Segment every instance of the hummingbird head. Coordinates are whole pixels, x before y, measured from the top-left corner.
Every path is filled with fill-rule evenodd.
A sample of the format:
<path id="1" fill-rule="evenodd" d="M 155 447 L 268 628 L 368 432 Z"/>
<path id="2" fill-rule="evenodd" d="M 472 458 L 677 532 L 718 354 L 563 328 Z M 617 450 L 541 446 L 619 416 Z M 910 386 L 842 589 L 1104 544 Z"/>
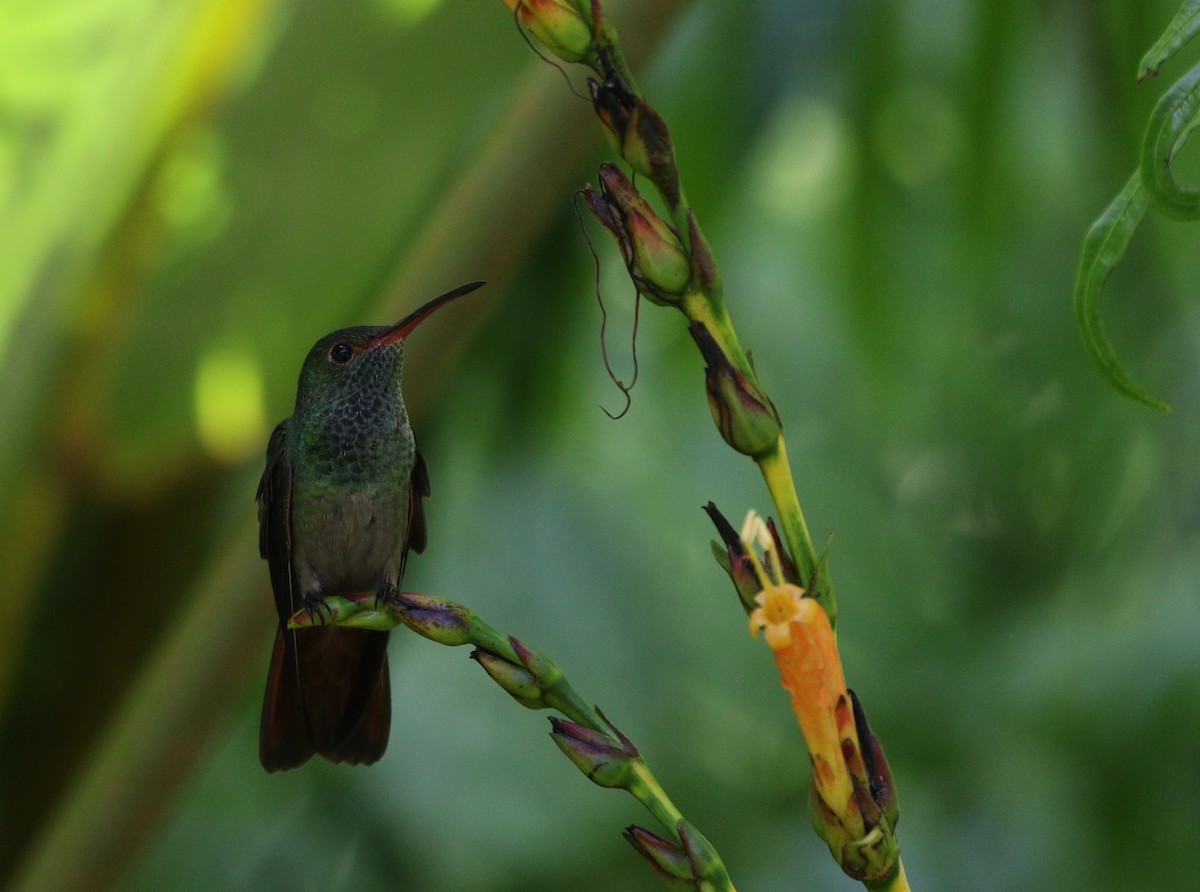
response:
<path id="1" fill-rule="evenodd" d="M 459 287 L 433 299 L 391 326 L 360 326 L 338 330 L 318 340 L 305 359 L 301 372 L 296 405 L 297 415 L 343 416 L 347 422 L 361 423 L 365 417 L 403 415 L 403 407 L 400 392 L 404 339 L 424 320 L 447 303 L 482 286 L 483 282 L 477 281 Z"/>

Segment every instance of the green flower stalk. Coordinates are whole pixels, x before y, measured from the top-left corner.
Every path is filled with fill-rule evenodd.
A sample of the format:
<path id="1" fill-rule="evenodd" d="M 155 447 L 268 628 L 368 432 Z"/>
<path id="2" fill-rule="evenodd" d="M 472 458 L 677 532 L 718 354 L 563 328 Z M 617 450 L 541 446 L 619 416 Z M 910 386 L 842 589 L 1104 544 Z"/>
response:
<path id="1" fill-rule="evenodd" d="M 559 667 L 547 657 L 488 625 L 469 609 L 444 598 L 416 593 L 396 593 L 382 600 L 373 593 L 355 593 L 344 597 L 330 596 L 290 617 L 289 628 L 303 628 L 330 623 L 355 628 L 390 630 L 402 624 L 434 642 L 449 646 L 474 645 L 471 656 L 505 692 L 526 708 L 558 710 L 566 719 L 551 718 L 553 742 L 589 779 L 600 786 L 625 790 L 645 807 L 676 839 L 675 844 L 689 861 L 693 886 L 713 892 L 733 892 L 734 887 L 717 853 L 684 818 L 661 787 L 637 747 L 598 708 L 587 703 L 571 685 Z"/>
<path id="2" fill-rule="evenodd" d="M 898 817 L 894 788 L 881 745 L 868 727 L 860 706 L 846 685 L 835 639 L 836 603 L 825 560 L 817 557 L 797 496 L 778 412 L 759 381 L 747 352 L 742 348 L 727 309 L 717 264 L 684 194 L 673 144 L 665 120 L 641 95 L 623 59 L 615 32 L 604 19 L 600 0 L 579 0 L 577 7 L 592 26 L 595 55 L 584 60 L 599 76 L 588 81 L 595 114 L 618 155 L 659 191 L 670 221 L 662 219 L 619 167 L 601 164 L 598 187 L 582 191 L 589 208 L 616 242 L 634 285 L 652 301 L 677 308 L 689 319 L 689 330 L 705 362 L 705 391 L 714 423 L 728 446 L 756 461 L 779 514 L 780 530 L 752 516 L 739 536 L 711 504 L 707 507 L 726 547 L 714 543 L 714 553 L 733 581 L 754 632 L 763 631 L 774 655 L 805 739 L 813 767 L 811 811 L 814 826 L 846 873 L 874 889 L 908 889 L 894 830 Z M 665 879 L 695 885 L 683 868 L 684 860 L 697 877 L 724 873 L 707 862 L 708 843 L 680 822 L 678 845 L 632 827 L 625 836 Z M 620 780 L 642 801 L 636 760 L 621 763 Z M 583 768 L 590 744 L 572 739 L 571 750 Z M 596 742 L 600 758 L 615 757 L 608 742 Z M 624 773 L 624 764 L 633 766 L 629 779 Z"/>

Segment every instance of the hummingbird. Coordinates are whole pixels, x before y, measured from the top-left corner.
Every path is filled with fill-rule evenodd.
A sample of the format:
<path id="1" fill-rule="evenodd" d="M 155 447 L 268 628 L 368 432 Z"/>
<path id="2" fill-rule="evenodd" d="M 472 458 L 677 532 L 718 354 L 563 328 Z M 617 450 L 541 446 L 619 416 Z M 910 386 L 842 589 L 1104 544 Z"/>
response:
<path id="1" fill-rule="evenodd" d="M 323 597 L 374 591 L 379 602 L 397 593 L 409 551 L 423 552 L 427 537 L 422 500 L 430 494 L 426 464 L 418 451 L 401 392 L 404 343 L 408 335 L 437 309 L 485 284 L 477 280 L 436 297 L 391 326 L 362 326 L 338 330 L 318 340 L 302 364 L 293 414 L 275 427 L 266 450 L 266 465 L 257 490 L 260 553 L 268 565 L 279 622 L 266 685 L 260 731 L 260 762 L 268 772 L 297 768 L 317 754 L 334 763 L 373 764 L 385 753 L 390 730 L 391 708 L 386 632 L 328 625 L 288 630 L 288 618 L 305 607 L 319 616 Z"/>

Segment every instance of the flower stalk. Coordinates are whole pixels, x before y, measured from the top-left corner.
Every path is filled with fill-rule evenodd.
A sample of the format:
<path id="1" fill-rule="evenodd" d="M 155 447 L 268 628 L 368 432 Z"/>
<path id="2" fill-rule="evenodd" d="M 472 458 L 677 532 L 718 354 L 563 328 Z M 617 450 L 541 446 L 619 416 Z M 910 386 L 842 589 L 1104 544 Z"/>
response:
<path id="1" fill-rule="evenodd" d="M 588 50 L 574 55 L 597 76 L 588 80 L 594 111 L 614 150 L 636 176 L 628 177 L 613 163 L 599 166 L 598 185 L 582 191 L 588 208 L 616 242 L 635 288 L 653 302 L 680 310 L 705 363 L 705 393 L 716 428 L 728 446 L 756 461 L 775 506 L 780 528 L 751 514 L 740 533 L 710 503 L 707 509 L 723 540 L 713 546 L 718 561 L 731 577 L 755 634 L 761 631 L 771 649 L 809 751 L 813 772 L 810 806 L 813 825 L 845 872 L 873 889 L 908 889 L 894 830 L 898 817 L 894 787 L 881 744 L 871 731 L 860 703 L 846 684 L 836 641 L 837 606 L 825 559 L 817 555 L 798 498 L 780 418 L 736 332 L 724 300 L 721 275 L 709 245 L 686 198 L 668 125 L 640 92 L 622 55 L 615 32 L 604 17 L 600 0 L 560 0 L 580 14 L 594 40 Z M 681 852 L 691 866 L 705 862 L 704 846 L 680 825 L 675 843 L 631 826 L 625 836 L 664 878 L 685 883 Z M 648 180 L 667 212 L 661 216 L 636 183 Z M 637 768 L 619 777 L 632 793 Z"/>
<path id="2" fill-rule="evenodd" d="M 353 628 L 390 630 L 403 625 L 434 642 L 447 646 L 473 645 L 472 657 L 513 700 L 528 708 L 555 710 L 565 718 L 551 717 L 551 739 L 587 778 L 600 786 L 624 790 L 635 798 L 661 823 L 686 861 L 693 887 L 718 892 L 733 892 L 734 887 L 717 853 L 687 821 L 668 797 L 634 743 L 597 708 L 583 699 L 552 660 L 486 623 L 468 608 L 444 598 L 416 593 L 397 593 L 380 600 L 373 591 L 330 597 L 299 611 L 289 619 L 289 628 L 305 628 L 331 623 Z"/>
<path id="3" fill-rule="evenodd" d="M 613 164 L 600 165 L 599 188 L 586 187 L 583 194 L 588 208 L 616 242 L 636 288 L 653 302 L 679 309 L 693 326 L 699 323 L 707 334 L 702 348 L 709 371 L 706 378 L 718 385 L 716 398 L 709 389 L 714 420 L 727 443 L 751 456 L 759 466 L 781 522 L 784 538 L 792 557 L 806 577 L 813 576 L 811 591 L 836 626 L 836 607 L 832 583 L 825 565 L 819 562 L 796 494 L 780 420 L 739 340 L 724 303 L 722 281 L 715 258 L 687 200 L 677 166 L 675 147 L 664 119 L 641 94 L 624 59 L 614 30 L 605 18 L 600 0 L 563 1 L 581 15 L 594 39 L 590 51 L 578 59 L 598 76 L 588 80 L 594 109 L 613 148 L 634 172 L 649 180 L 667 208 L 669 221 L 660 217 L 635 185 Z M 747 396 L 761 407 L 742 422 L 742 399 Z M 505 0 L 511 8 L 522 9 L 527 0 Z M 713 374 L 729 381 L 712 381 Z"/>

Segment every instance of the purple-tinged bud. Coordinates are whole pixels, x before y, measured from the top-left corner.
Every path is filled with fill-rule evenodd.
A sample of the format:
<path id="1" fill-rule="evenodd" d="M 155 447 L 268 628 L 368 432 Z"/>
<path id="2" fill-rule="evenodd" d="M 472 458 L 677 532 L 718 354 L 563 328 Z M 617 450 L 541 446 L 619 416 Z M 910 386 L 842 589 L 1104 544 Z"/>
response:
<path id="1" fill-rule="evenodd" d="M 632 775 L 633 763 L 638 757 L 637 751 L 627 739 L 617 740 L 605 733 L 568 721 L 551 716 L 552 738 L 565 755 L 591 780 L 602 787 L 623 788 L 627 786 Z"/>
<path id="2" fill-rule="evenodd" d="M 680 198 L 679 180 L 673 145 L 666 123 L 659 113 L 641 97 L 634 94 L 618 75 L 614 72 L 602 82 L 589 79 L 589 86 L 595 111 L 616 151 L 636 172 L 651 179 L 672 208 L 678 205 Z"/>
<path id="3" fill-rule="evenodd" d="M 638 826 L 632 825 L 624 830 L 623 835 L 639 855 L 643 857 L 659 875 L 668 880 L 695 880 L 695 875 L 687 855 L 679 845 Z"/>
<path id="4" fill-rule="evenodd" d="M 580 10 L 579 6 L 570 0 L 505 0 L 506 5 L 548 50 L 566 62 L 580 62 L 593 57 L 595 49 L 593 29 Z"/>
<path id="5" fill-rule="evenodd" d="M 762 588 L 762 584 L 757 575 L 746 546 L 730 523 L 711 500 L 704 508 L 717 529 L 724 546 L 715 542 L 711 543 L 714 555 L 721 566 L 729 574 L 745 610 L 749 613 L 757 607 L 755 597 Z"/>
<path id="6" fill-rule="evenodd" d="M 554 687 L 564 677 L 561 669 L 551 660 L 539 652 L 525 646 L 513 636 L 509 636 L 509 641 L 521 664 L 544 689 L 548 690 Z"/>
<path id="7" fill-rule="evenodd" d="M 684 819 L 677 824 L 676 829 L 693 872 L 696 877 L 709 881 L 719 888 L 726 888 L 730 886 L 727 871 L 716 850 L 694 825 Z"/>
<path id="8" fill-rule="evenodd" d="M 691 275 L 691 264 L 677 233 L 638 192 L 625 175 L 613 164 L 605 163 L 599 167 L 600 192 L 588 187 L 583 194 L 591 211 L 616 240 L 631 277 L 640 291 L 657 304 L 676 305 L 688 286 Z"/>
<path id="9" fill-rule="evenodd" d="M 757 458 L 775 448 L 781 431 L 781 423 L 773 403 L 742 371 L 732 364 L 705 325 L 697 319 L 689 323 L 689 329 L 706 362 L 706 390 L 711 413 L 719 432 L 730 447 L 743 454 Z"/>
<path id="10" fill-rule="evenodd" d="M 526 647 L 516 637 L 508 636 L 508 641 L 517 657 L 516 662 L 481 645 L 471 655 L 498 684 L 519 702 L 529 708 L 538 709 L 553 705 L 546 702 L 546 695 L 562 678 L 562 672 L 553 661 L 538 652 Z"/>
<path id="11" fill-rule="evenodd" d="M 470 654 L 471 658 L 478 662 L 492 679 L 518 702 L 528 708 L 535 709 L 545 708 L 544 689 L 533 675 L 522 667 L 515 665 L 501 656 L 477 648 Z"/>
<path id="12" fill-rule="evenodd" d="M 642 98 L 632 93 L 619 77 L 613 76 L 601 83 L 593 79 L 588 81 L 595 111 L 614 149 L 630 166 L 635 172 L 647 177 L 659 188 L 672 209 L 678 204 L 680 196 L 679 181 L 673 146 L 667 125 L 659 113 Z"/>
<path id="13" fill-rule="evenodd" d="M 895 829 L 899 818 L 898 801 L 890 768 L 881 743 L 878 737 L 870 728 L 859 698 L 852 689 L 848 689 L 852 704 L 855 724 L 863 751 L 862 756 L 869 784 L 869 791 L 872 799 L 879 807 L 889 826 Z"/>
<path id="14" fill-rule="evenodd" d="M 686 290 L 691 276 L 690 264 L 681 243 L 672 228 L 660 217 L 652 212 L 649 216 L 638 210 L 631 210 L 625 220 L 633 250 L 635 267 L 650 288 L 654 296 L 668 295 L 679 296 Z"/>
<path id="15" fill-rule="evenodd" d="M 438 597 L 413 593 L 398 593 L 387 601 L 398 619 L 415 632 L 438 643 L 449 646 L 457 646 L 471 642 L 471 614 L 467 609 L 451 601 Z"/>

